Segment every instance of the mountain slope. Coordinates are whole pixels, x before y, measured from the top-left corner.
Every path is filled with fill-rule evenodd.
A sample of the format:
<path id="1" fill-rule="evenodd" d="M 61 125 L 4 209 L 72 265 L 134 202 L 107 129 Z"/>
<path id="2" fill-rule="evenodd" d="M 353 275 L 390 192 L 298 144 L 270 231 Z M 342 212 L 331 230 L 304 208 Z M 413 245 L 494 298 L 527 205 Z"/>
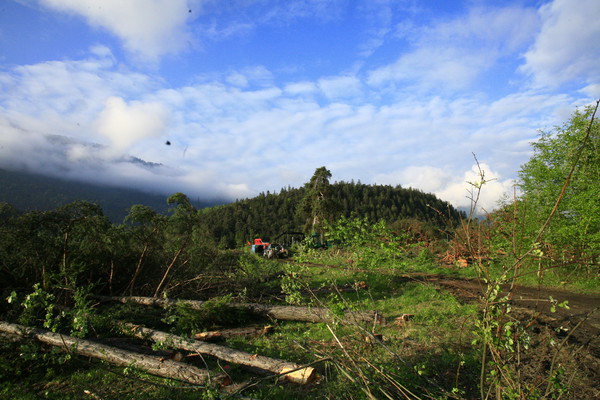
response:
<path id="1" fill-rule="evenodd" d="M 50 210 L 77 200 L 83 200 L 93 202 L 101 206 L 105 214 L 114 223 L 121 223 L 127 214 L 127 210 L 134 204 L 143 204 L 151 207 L 159 213 L 167 213 L 170 206 L 165 202 L 168 196 L 148 193 L 131 189 L 96 185 L 92 184 L 65 180 L 21 171 L 11 171 L 0 169 L 0 202 L 7 202 L 22 212 L 34 210 Z M 190 199 L 197 209 L 223 203 L 216 201 L 210 202 Z"/>

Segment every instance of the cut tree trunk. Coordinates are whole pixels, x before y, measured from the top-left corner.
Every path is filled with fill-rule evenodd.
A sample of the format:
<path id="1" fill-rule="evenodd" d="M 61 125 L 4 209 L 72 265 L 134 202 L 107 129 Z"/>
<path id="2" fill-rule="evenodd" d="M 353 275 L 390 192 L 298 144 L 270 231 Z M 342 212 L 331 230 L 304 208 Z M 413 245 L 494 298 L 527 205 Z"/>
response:
<path id="1" fill-rule="evenodd" d="M 212 375 L 207 371 L 184 363 L 149 355 L 144 355 L 89 341 L 45 330 L 0 321 L 0 331 L 23 337 L 29 337 L 50 345 L 60 347 L 63 351 L 103 360 L 118 366 L 128 366 L 138 368 L 150 374 L 200 385 L 206 384 L 210 381 L 224 383 L 226 377 L 221 374 Z"/>
<path id="2" fill-rule="evenodd" d="M 236 328 L 202 332 L 194 334 L 194 338 L 197 340 L 206 341 L 213 341 L 224 340 L 228 338 L 240 336 L 257 336 L 269 334 L 273 332 L 273 327 L 269 325 L 265 326 L 259 326 Z"/>
<path id="3" fill-rule="evenodd" d="M 312 322 L 332 322 L 335 318 L 328 308 L 317 307 L 304 307 L 294 306 L 272 305 L 253 303 L 229 303 L 230 307 L 245 309 L 255 314 L 279 320 L 286 320 Z M 182 303 L 187 305 L 193 309 L 200 309 L 205 301 L 168 299 L 149 297 L 127 296 L 94 296 L 101 301 L 112 301 L 124 303 L 130 302 L 149 306 L 162 307 L 174 306 Z M 377 311 L 348 311 L 344 314 L 343 321 L 350 323 L 362 323 L 377 324 L 384 323 L 383 316 Z"/>
<path id="4" fill-rule="evenodd" d="M 284 375 L 284 378 L 295 383 L 304 384 L 312 382 L 316 376 L 316 371 L 311 367 L 302 367 L 297 364 L 282 360 L 249 353 L 210 343 L 201 342 L 191 339 L 143 327 L 131 323 L 119 322 L 123 330 L 139 338 L 150 340 L 156 342 L 165 344 L 172 347 L 215 357 L 219 359 L 253 369 Z"/>

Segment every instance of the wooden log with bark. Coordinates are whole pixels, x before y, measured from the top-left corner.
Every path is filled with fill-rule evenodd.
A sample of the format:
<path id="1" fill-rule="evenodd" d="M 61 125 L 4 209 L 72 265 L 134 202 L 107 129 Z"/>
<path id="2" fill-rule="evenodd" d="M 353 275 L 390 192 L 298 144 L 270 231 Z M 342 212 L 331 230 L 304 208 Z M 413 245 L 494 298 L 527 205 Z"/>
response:
<path id="1" fill-rule="evenodd" d="M 237 328 L 208 331 L 200 332 L 193 335 L 196 340 L 207 341 L 215 341 L 224 340 L 228 338 L 240 336 L 257 336 L 266 335 L 272 333 L 273 327 L 269 325 L 264 326 L 257 326 Z"/>
<path id="2" fill-rule="evenodd" d="M 305 384 L 312 382 L 316 377 L 316 371 L 311 367 L 302 367 L 297 364 L 283 360 L 272 358 L 250 353 L 211 343 L 207 343 L 135 325 L 130 323 L 120 322 L 121 327 L 124 331 L 137 337 L 180 349 L 205 355 L 213 356 L 222 360 L 255 370 L 265 371 L 271 373 L 282 374 L 284 378 L 294 383 Z"/>
<path id="3" fill-rule="evenodd" d="M 273 305 L 254 303 L 229 303 L 230 307 L 245 309 L 255 314 L 278 320 L 286 320 L 312 322 L 332 322 L 335 318 L 329 309 L 320 307 L 306 307 L 279 305 Z M 167 299 L 151 297 L 127 296 L 95 296 L 95 298 L 101 301 L 111 301 L 125 303 L 134 303 L 151 306 L 160 307 L 164 307 L 175 306 L 182 303 L 194 309 L 200 309 L 205 302 L 196 300 L 187 300 Z M 384 323 L 384 317 L 377 311 L 347 311 L 342 318 L 344 322 L 353 323 L 360 323 L 379 324 Z"/>
<path id="4" fill-rule="evenodd" d="M 199 385 L 204 385 L 210 382 L 214 382 L 222 384 L 226 382 L 226 376 L 222 374 L 211 374 L 206 370 L 200 369 L 191 365 L 155 356 L 145 355 L 69 336 L 41 329 L 0 321 L 0 331 L 19 336 L 32 338 L 43 343 L 58 347 L 64 351 L 103 360 L 118 366 L 128 366 L 138 368 L 150 374 Z"/>

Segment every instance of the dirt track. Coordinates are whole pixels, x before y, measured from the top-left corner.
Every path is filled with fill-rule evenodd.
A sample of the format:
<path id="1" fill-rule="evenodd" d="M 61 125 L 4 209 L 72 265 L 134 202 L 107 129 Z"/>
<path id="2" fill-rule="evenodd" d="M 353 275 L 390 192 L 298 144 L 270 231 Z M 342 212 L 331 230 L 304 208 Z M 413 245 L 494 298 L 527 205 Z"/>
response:
<path id="1" fill-rule="evenodd" d="M 512 302 L 516 317 L 531 321 L 533 330 L 539 334 L 541 339 L 537 341 L 538 345 L 532 350 L 528 361 L 522 364 L 523 373 L 529 372 L 530 376 L 543 375 L 546 371 L 536 369 L 536 365 L 548 366 L 547 360 L 558 355 L 557 363 L 565 368 L 566 373 L 574 378 L 570 383 L 571 389 L 569 396 L 574 399 L 600 399 L 600 295 L 589 295 L 551 288 L 536 288 L 517 286 L 512 292 Z M 447 290 L 460 299 L 467 301 L 478 301 L 481 297 L 483 286 L 478 280 L 464 279 L 439 275 L 416 275 L 409 278 L 433 283 Z M 562 344 L 558 348 L 549 348 L 543 345 L 544 332 L 556 338 Z M 558 307 L 552 313 L 550 296 L 559 302 L 568 301 L 569 309 Z"/>

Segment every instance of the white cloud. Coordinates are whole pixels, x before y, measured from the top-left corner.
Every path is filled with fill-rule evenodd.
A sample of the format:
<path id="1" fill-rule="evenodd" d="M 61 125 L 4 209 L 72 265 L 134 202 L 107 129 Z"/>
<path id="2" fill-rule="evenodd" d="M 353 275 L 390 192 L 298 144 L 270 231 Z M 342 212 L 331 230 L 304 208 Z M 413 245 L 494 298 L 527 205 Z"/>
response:
<path id="1" fill-rule="evenodd" d="M 337 76 L 333 77 L 322 78 L 318 82 L 318 86 L 327 98 L 334 99 L 348 97 L 354 97 L 360 94 L 361 90 L 361 83 L 358 78 L 351 76 Z"/>
<path id="2" fill-rule="evenodd" d="M 423 48 L 401 57 L 394 64 L 377 69 L 371 72 L 369 78 L 369 83 L 376 86 L 380 86 L 392 82 L 401 82 L 411 87 L 423 87 L 429 89 L 437 89 L 442 90 L 446 89 L 455 90 L 467 87 L 476 77 L 482 68 L 482 60 L 479 55 L 471 54 L 464 54 L 461 50 L 450 48 L 443 49 L 433 48 Z"/>
<path id="3" fill-rule="evenodd" d="M 158 103 L 143 103 L 138 101 L 134 101 L 127 104 L 122 98 L 116 97 L 110 97 L 106 100 L 104 109 L 100 114 L 96 122 L 98 132 L 111 140 L 114 147 L 119 151 L 124 151 L 128 149 L 137 142 L 143 139 L 161 136 L 165 130 L 168 114 L 164 107 Z"/>
<path id="4" fill-rule="evenodd" d="M 515 7 L 503 8 L 472 8 L 468 14 L 446 21 L 435 21 L 428 26 L 405 25 L 402 36 L 411 44 L 411 50 L 403 54 L 393 63 L 370 71 L 368 81 L 371 85 L 380 86 L 398 82 L 411 88 L 433 89 L 437 91 L 468 89 L 479 76 L 493 66 L 499 58 L 516 51 L 525 45 L 536 24 L 534 10 Z"/>
<path id="5" fill-rule="evenodd" d="M 434 166 L 411 166 L 404 169 L 387 174 L 383 174 L 376 176 L 377 183 L 395 185 L 400 184 L 404 187 L 416 188 L 429 193 L 433 193 L 440 198 L 464 210 L 470 210 L 473 201 L 479 195 L 476 213 L 480 214 L 485 211 L 489 212 L 496 208 L 500 200 L 512 194 L 513 180 L 502 178 L 499 173 L 491 170 L 490 166 L 482 162 L 479 166 L 483 172 L 486 183 L 481 188 L 480 192 L 470 183 L 477 184 L 482 182 L 477 164 L 473 164 L 470 169 L 460 174 Z"/>
<path id="6" fill-rule="evenodd" d="M 428 166 L 411 166 L 402 170 L 386 174 L 382 174 L 376 175 L 375 179 L 377 183 L 382 184 L 395 185 L 400 184 L 405 187 L 410 187 L 417 188 L 426 192 L 434 192 L 446 186 L 447 182 L 452 179 L 452 175 L 450 171 L 444 170 L 438 167 Z"/>
<path id="7" fill-rule="evenodd" d="M 592 98 L 596 99 L 600 98 L 600 83 L 596 83 L 598 84 L 594 84 L 588 85 L 580 90 L 581 92 L 590 98 Z"/>
<path id="8" fill-rule="evenodd" d="M 146 60 L 155 61 L 162 55 L 176 53 L 188 47 L 188 41 L 192 40 L 191 36 L 186 29 L 186 23 L 190 17 L 189 9 L 191 4 L 199 4 L 198 0 L 104 0 L 100 1 L 90 0 L 39 0 L 41 4 L 55 10 L 84 17 L 91 26 L 104 28 L 122 40 L 126 49 L 130 52 Z"/>
<path id="9" fill-rule="evenodd" d="M 43 134 L 66 135 L 86 142 L 107 143 L 106 137 L 98 136 L 95 130 L 94 122 L 103 108 L 104 101 L 111 96 L 125 98 L 139 98 L 155 88 L 156 82 L 149 76 L 129 71 L 124 68 L 116 68 L 109 50 L 103 46 L 96 46 L 91 49 L 92 56 L 82 60 L 50 61 L 36 64 L 19 66 L 0 71 L 0 113 L 14 126 L 23 130 Z"/>
<path id="10" fill-rule="evenodd" d="M 514 182 L 512 179 L 503 179 L 499 174 L 495 172 L 485 163 L 480 163 L 480 167 L 484 174 L 485 183 L 481 186 L 480 192 L 473 184 L 480 185 L 482 181 L 477 165 L 473 165 L 471 169 L 464 172 L 463 180 L 454 179 L 446 183 L 447 184 L 434 191 L 437 196 L 460 208 L 469 210 L 473 204 L 473 200 L 477 199 L 477 209 L 474 211 L 479 214 L 492 211 L 497 207 L 500 200 L 512 195 Z"/>
<path id="11" fill-rule="evenodd" d="M 210 0 L 203 0 L 202 4 L 205 18 L 199 22 L 200 28 L 198 29 L 202 37 L 207 37 L 216 41 L 221 41 L 235 37 L 247 37 L 252 35 L 261 26 L 274 27 L 279 27 L 291 25 L 303 19 L 309 19 L 324 24 L 339 20 L 344 11 L 346 0 L 297 0 L 275 1 L 258 1 L 254 0 L 232 1 L 227 2 Z"/>
<path id="12" fill-rule="evenodd" d="M 255 85 L 261 87 L 266 87 L 272 85 L 273 81 L 273 74 L 263 66 L 257 66 L 244 68 L 242 70 L 233 72 L 226 76 L 225 81 L 230 84 L 237 87 L 244 88 L 250 85 Z"/>
<path id="13" fill-rule="evenodd" d="M 380 46 L 384 44 L 386 35 L 390 34 L 393 16 L 393 6 L 392 2 L 386 1 L 367 1 L 359 5 L 359 12 L 364 15 L 368 27 L 366 31 L 366 40 L 360 44 L 360 56 L 365 58 L 373 54 Z"/>
<path id="14" fill-rule="evenodd" d="M 596 0 L 581 0 L 574 3 L 569 0 L 555 0 L 540 7 L 539 13 L 542 20 L 542 26 L 533 46 L 525 54 L 525 63 L 522 67 L 523 71 L 532 75 L 536 84 L 543 87 L 555 87 L 570 81 L 585 82 L 596 84 L 600 81 L 600 68 L 598 64 L 600 57 L 600 2 Z"/>
<path id="15" fill-rule="evenodd" d="M 284 89 L 286 93 L 293 95 L 305 95 L 314 93 L 318 89 L 314 82 L 305 81 L 303 82 L 297 82 L 286 85 Z"/>

